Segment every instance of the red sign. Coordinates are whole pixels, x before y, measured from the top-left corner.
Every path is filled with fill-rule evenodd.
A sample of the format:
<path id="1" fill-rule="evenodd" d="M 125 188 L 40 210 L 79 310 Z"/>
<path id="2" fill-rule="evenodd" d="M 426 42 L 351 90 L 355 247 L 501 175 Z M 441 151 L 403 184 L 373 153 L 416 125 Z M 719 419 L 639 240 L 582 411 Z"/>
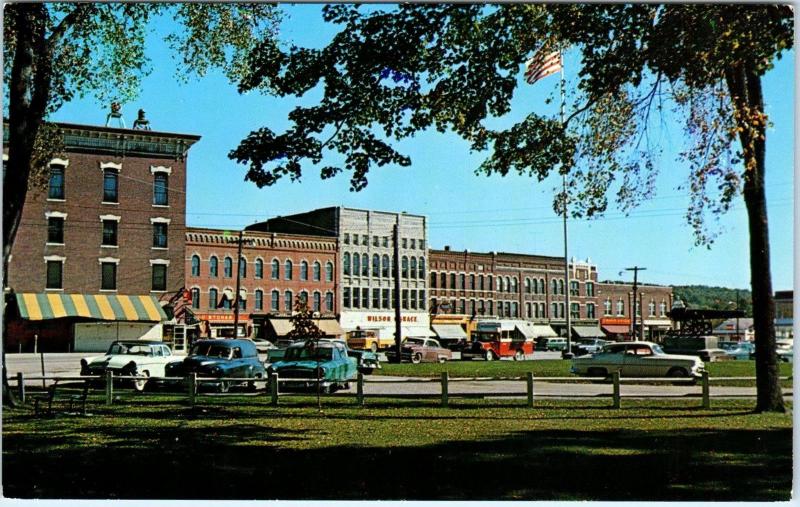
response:
<path id="1" fill-rule="evenodd" d="M 367 315 L 366 320 L 369 322 L 391 322 L 395 320 L 393 316 L 383 315 Z M 401 316 L 401 322 L 417 322 L 417 316 L 412 315 L 410 316 Z"/>
<path id="2" fill-rule="evenodd" d="M 621 325 L 630 326 L 631 322 L 629 318 L 609 318 L 605 317 L 600 319 L 600 325 Z"/>
<path id="3" fill-rule="evenodd" d="M 228 322 L 233 323 L 235 319 L 233 314 L 226 314 L 196 314 L 196 316 L 199 320 L 203 320 L 211 322 Z M 249 320 L 249 314 L 239 314 L 239 321 L 242 322 Z"/>

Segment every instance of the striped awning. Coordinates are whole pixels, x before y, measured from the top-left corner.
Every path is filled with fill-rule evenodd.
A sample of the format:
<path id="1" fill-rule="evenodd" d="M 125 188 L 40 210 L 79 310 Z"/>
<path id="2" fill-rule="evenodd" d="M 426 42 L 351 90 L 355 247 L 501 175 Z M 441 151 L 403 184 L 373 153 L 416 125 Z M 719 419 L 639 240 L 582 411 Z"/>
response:
<path id="1" fill-rule="evenodd" d="M 158 322 L 167 320 L 167 316 L 155 297 L 147 295 L 96 295 L 74 294 L 44 293 L 21 293 L 16 295 L 21 318 L 29 320 L 43 320 L 67 317 L 83 317 L 100 320 L 113 321 L 147 321 Z"/>

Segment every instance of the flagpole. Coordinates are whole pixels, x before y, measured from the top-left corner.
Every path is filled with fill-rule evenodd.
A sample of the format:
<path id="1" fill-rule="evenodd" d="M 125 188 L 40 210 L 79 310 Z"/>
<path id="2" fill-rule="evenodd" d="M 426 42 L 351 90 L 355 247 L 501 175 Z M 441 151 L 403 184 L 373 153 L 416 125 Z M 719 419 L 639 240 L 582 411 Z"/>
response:
<path id="1" fill-rule="evenodd" d="M 567 346 L 564 357 L 569 359 L 573 357 L 571 343 L 571 318 L 570 295 L 569 261 L 568 254 L 568 240 L 567 217 L 568 210 L 567 205 L 567 186 L 566 173 L 562 174 L 563 194 L 563 228 L 564 250 L 565 265 L 564 269 L 565 275 L 565 309 Z M 564 127 L 565 115 L 565 78 L 562 48 L 559 46 L 560 72 L 560 95 L 561 99 L 560 110 L 560 117 L 562 125 Z"/>

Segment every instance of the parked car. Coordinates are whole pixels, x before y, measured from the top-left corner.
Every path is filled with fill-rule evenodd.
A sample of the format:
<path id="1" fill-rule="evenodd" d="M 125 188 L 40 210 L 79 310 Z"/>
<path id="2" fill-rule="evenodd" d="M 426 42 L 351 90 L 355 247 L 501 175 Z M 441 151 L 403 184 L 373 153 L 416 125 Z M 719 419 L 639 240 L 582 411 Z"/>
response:
<path id="1" fill-rule="evenodd" d="M 589 354 L 593 354 L 597 352 L 610 342 L 606 340 L 598 338 L 584 338 L 578 340 L 573 347 L 575 356 L 580 356 Z"/>
<path id="2" fill-rule="evenodd" d="M 264 354 L 268 354 L 270 350 L 278 349 L 278 346 L 265 338 L 256 337 L 251 339 L 255 345 L 258 352 Z"/>
<path id="3" fill-rule="evenodd" d="M 753 354 L 755 349 L 753 342 L 720 342 L 719 344 L 721 349 L 733 360 L 747 360 L 751 359 L 751 354 Z"/>
<path id="4" fill-rule="evenodd" d="M 558 337 L 541 337 L 536 339 L 536 349 L 544 351 L 562 351 L 566 350 L 567 344 L 566 338 Z"/>
<path id="5" fill-rule="evenodd" d="M 357 367 L 358 371 L 366 375 L 371 374 L 376 369 L 382 369 L 377 354 L 371 351 L 350 349 L 345 339 L 330 339 L 324 338 L 319 341 L 324 342 L 338 343 L 344 346 L 348 356 L 356 358 Z"/>
<path id="6" fill-rule="evenodd" d="M 594 355 L 575 358 L 572 362 L 571 372 L 580 375 L 604 377 L 615 371 L 619 371 L 621 376 L 646 377 L 700 377 L 704 371 L 704 364 L 697 356 L 667 354 L 655 343 L 643 341 L 610 343 Z"/>
<path id="7" fill-rule="evenodd" d="M 730 359 L 723 349 L 718 348 L 718 337 L 711 335 L 697 335 L 691 336 L 679 335 L 665 336 L 663 350 L 667 353 L 672 354 L 695 355 L 705 362 L 714 362 L 720 360 Z"/>
<path id="8" fill-rule="evenodd" d="M 116 376 L 134 376 L 140 378 L 130 382 L 137 391 L 143 391 L 147 382 L 147 377 L 165 377 L 165 365 L 175 359 L 167 345 L 159 341 L 129 340 L 112 342 L 105 355 L 82 358 L 80 362 L 82 376 L 104 376 L 107 371 L 111 371 Z"/>
<path id="9" fill-rule="evenodd" d="M 316 390 L 316 378 L 320 379 L 320 387 L 325 393 L 330 393 L 339 388 L 349 388 L 349 382 L 356 377 L 358 369 L 358 361 L 355 356 L 349 356 L 347 346 L 339 341 L 322 340 L 310 344 L 303 341 L 298 341 L 287 348 L 283 359 L 271 365 L 268 369 L 268 374 L 277 373 L 280 378 L 291 379 L 279 385 L 284 389 L 304 389 Z"/>
<path id="10" fill-rule="evenodd" d="M 445 362 L 452 359 L 452 353 L 449 349 L 442 347 L 438 341 L 432 338 L 410 337 L 403 340 L 401 347 L 401 360 L 405 361 L 409 361 L 416 364 L 423 362 Z M 396 357 L 396 351 L 390 350 L 386 352 L 387 357 L 391 359 Z"/>
<path id="11" fill-rule="evenodd" d="M 786 362 L 793 362 L 793 339 L 777 339 L 776 342 L 776 351 L 779 361 Z M 750 359 L 756 359 L 756 354 L 754 347 L 750 355 Z"/>
<path id="12" fill-rule="evenodd" d="M 221 392 L 227 392 L 231 386 L 242 381 L 221 380 L 226 377 L 237 378 L 260 379 L 266 377 L 266 371 L 259 359 L 255 344 L 250 339 L 209 339 L 196 341 L 192 346 L 187 356 L 182 360 L 170 362 L 166 367 L 166 377 L 182 377 L 195 373 L 200 377 L 212 377 L 220 380 L 204 381 L 202 385 L 215 387 Z M 252 381 L 247 385 L 255 386 Z"/>

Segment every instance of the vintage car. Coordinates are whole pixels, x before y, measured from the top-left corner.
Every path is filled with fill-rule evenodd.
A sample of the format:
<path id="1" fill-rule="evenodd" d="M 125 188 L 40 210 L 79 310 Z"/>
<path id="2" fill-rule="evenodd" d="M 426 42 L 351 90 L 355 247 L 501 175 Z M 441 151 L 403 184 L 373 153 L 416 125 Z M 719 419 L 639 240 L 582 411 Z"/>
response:
<path id="1" fill-rule="evenodd" d="M 354 350 L 348 347 L 346 340 L 340 339 L 329 339 L 325 338 L 320 340 L 320 342 L 324 342 L 339 343 L 345 347 L 348 355 L 356 358 L 358 371 L 366 375 L 373 373 L 375 369 L 382 369 L 377 354 L 370 351 L 360 350 Z"/>
<path id="2" fill-rule="evenodd" d="M 589 354 L 593 354 L 597 352 L 610 342 L 606 340 L 598 338 L 582 338 L 577 341 L 574 346 L 575 351 L 574 352 L 576 356 L 580 356 Z"/>
<path id="3" fill-rule="evenodd" d="M 776 353 L 779 362 L 793 362 L 793 339 L 788 339 L 782 338 L 776 340 Z M 750 353 L 750 359 L 756 359 L 755 345 Z"/>
<path id="4" fill-rule="evenodd" d="M 732 360 L 749 360 L 752 353 L 754 353 L 755 348 L 753 343 L 748 341 L 738 342 L 729 342 L 719 342 L 720 347 Z"/>
<path id="5" fill-rule="evenodd" d="M 280 388 L 288 390 L 298 389 L 316 391 L 318 378 L 320 387 L 323 392 L 330 393 L 339 388 L 349 389 L 349 382 L 357 377 L 358 361 L 355 357 L 348 354 L 348 350 L 345 344 L 339 341 L 329 340 L 321 340 L 317 342 L 298 341 L 286 348 L 283 359 L 270 365 L 268 369 L 268 374 L 277 373 L 280 379 L 289 379 L 280 383 Z"/>
<path id="6" fill-rule="evenodd" d="M 567 346 L 567 342 L 566 338 L 560 337 L 540 337 L 536 339 L 536 349 L 543 351 L 564 351 Z"/>
<path id="7" fill-rule="evenodd" d="M 401 360 L 405 361 L 409 361 L 416 364 L 422 362 L 438 362 L 442 363 L 452 359 L 452 353 L 449 349 L 442 347 L 438 341 L 432 338 L 414 337 L 410 337 L 403 340 L 401 347 Z M 385 353 L 389 359 L 396 358 L 396 351 L 390 350 Z"/>
<path id="8" fill-rule="evenodd" d="M 166 367 L 166 377 L 185 377 L 195 372 L 199 378 L 212 377 L 220 380 L 205 380 L 200 382 L 200 386 L 210 386 L 215 387 L 221 392 L 227 392 L 232 385 L 246 381 L 227 380 L 224 378 L 251 379 L 258 379 L 265 378 L 267 372 L 259 359 L 255 344 L 250 339 L 207 339 L 197 341 L 193 344 L 187 356 L 182 360 L 170 362 Z M 248 386 L 253 387 L 255 382 L 249 381 Z"/>
<path id="9" fill-rule="evenodd" d="M 579 357 L 572 360 L 571 372 L 580 375 L 604 377 L 618 370 L 622 376 L 635 377 L 700 377 L 704 371 L 704 363 L 696 356 L 667 354 L 655 343 L 644 341 L 610 343 L 598 352 L 590 356 Z"/>
<path id="10" fill-rule="evenodd" d="M 82 358 L 80 362 L 82 376 L 104 376 L 106 371 L 111 371 L 116 376 L 134 376 L 140 378 L 131 381 L 136 391 L 143 391 L 147 382 L 147 377 L 165 377 L 165 365 L 174 359 L 169 347 L 160 341 L 130 340 L 112 342 L 105 355 Z"/>

